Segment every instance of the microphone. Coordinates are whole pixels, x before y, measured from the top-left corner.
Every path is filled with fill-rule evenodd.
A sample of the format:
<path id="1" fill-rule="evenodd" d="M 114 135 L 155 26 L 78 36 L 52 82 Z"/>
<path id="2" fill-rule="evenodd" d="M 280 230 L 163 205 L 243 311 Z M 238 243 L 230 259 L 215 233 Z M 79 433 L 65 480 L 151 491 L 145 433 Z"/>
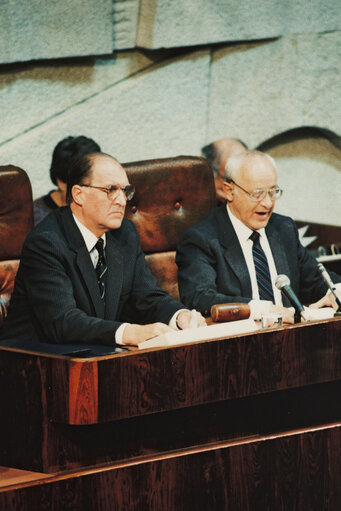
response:
<path id="1" fill-rule="evenodd" d="M 301 313 L 304 312 L 304 308 L 297 296 L 293 290 L 290 285 L 290 280 L 287 276 L 282 274 L 277 276 L 275 283 L 276 287 L 286 296 L 294 308 L 295 310 L 295 314 L 294 319 L 296 323 L 301 321 Z"/>
<path id="2" fill-rule="evenodd" d="M 318 263 L 317 267 L 321 275 L 327 284 L 335 299 L 338 307 L 337 311 L 341 311 L 341 302 L 337 294 L 335 285 L 331 279 L 326 269 L 322 263 Z"/>

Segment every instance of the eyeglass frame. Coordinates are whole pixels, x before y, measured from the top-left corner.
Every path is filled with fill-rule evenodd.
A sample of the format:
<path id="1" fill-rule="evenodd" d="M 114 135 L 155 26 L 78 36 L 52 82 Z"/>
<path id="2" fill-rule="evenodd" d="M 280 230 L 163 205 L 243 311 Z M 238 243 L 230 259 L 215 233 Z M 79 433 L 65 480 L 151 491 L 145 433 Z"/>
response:
<path id="1" fill-rule="evenodd" d="M 118 194 L 114 192 L 119 192 L 120 189 L 124 194 L 127 201 L 130 201 L 133 197 L 135 193 L 135 189 L 134 185 L 130 184 L 123 187 L 122 187 L 118 185 L 111 185 L 107 187 L 96 186 L 88 184 L 79 184 L 79 186 L 90 188 L 98 189 L 107 193 L 107 196 L 109 200 L 114 200 L 114 199 L 117 195 Z M 129 191 L 133 194 L 129 197 L 128 198 Z M 109 196 L 109 194 L 112 194 L 112 197 Z"/>
<path id="2" fill-rule="evenodd" d="M 234 180 L 230 178 L 231 179 L 225 179 L 225 182 L 232 183 L 246 193 L 250 198 L 253 202 L 259 202 L 264 199 L 268 194 L 271 200 L 277 200 L 281 197 L 283 193 L 283 189 L 282 189 L 278 187 L 270 189 L 265 190 L 263 189 L 257 189 L 252 192 L 250 192 L 245 189 L 241 186 L 237 184 Z M 262 192 L 262 196 L 258 198 L 257 198 L 253 195 L 258 192 L 258 193 Z M 271 197 L 271 195 L 272 194 L 275 196 Z M 277 198 L 276 194 L 279 194 Z"/>

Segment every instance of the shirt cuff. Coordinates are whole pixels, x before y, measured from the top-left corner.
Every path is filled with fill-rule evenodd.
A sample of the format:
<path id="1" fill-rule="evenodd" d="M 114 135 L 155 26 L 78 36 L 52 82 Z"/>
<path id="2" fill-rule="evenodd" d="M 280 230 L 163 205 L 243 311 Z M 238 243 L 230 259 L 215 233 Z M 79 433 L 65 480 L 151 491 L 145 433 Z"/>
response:
<path id="1" fill-rule="evenodd" d="M 269 312 L 270 307 L 273 303 L 271 301 L 259 300 L 254 299 L 249 302 L 250 312 L 250 318 L 254 319 L 255 320 L 261 320 L 263 314 L 268 314 Z"/>
<path id="2" fill-rule="evenodd" d="M 172 328 L 176 330 L 180 330 L 179 329 L 177 325 L 177 317 L 179 313 L 183 311 L 187 311 L 189 309 L 181 309 L 175 312 L 175 313 L 170 320 L 168 325 Z"/>
<path id="3" fill-rule="evenodd" d="M 115 333 L 115 341 L 117 345 L 124 345 L 123 343 L 123 339 L 124 331 L 126 327 L 129 323 L 122 323 L 118 328 Z M 175 330 L 179 330 L 176 320 L 178 315 L 181 311 L 186 311 L 189 309 L 181 309 L 177 311 L 176 311 L 169 321 L 169 326 Z"/>
<path id="4" fill-rule="evenodd" d="M 115 341 L 117 345 L 124 345 L 123 342 L 123 337 L 124 331 L 126 327 L 129 323 L 122 323 L 117 329 L 115 333 Z"/>

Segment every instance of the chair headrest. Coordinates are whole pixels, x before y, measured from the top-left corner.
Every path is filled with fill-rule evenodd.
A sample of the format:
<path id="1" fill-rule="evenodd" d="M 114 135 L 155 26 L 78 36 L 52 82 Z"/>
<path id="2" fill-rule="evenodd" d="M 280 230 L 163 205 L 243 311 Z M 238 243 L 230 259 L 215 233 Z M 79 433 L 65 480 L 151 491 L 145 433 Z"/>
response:
<path id="1" fill-rule="evenodd" d="M 0 166 L 0 260 L 5 260 L 16 259 L 20 257 L 23 243 L 28 233 L 33 228 L 33 216 L 32 193 L 30 181 L 25 171 L 12 165 Z"/>
<path id="2" fill-rule="evenodd" d="M 142 248 L 145 253 L 175 250 L 180 237 L 185 230 L 207 215 L 216 203 L 216 199 L 213 175 L 210 167 L 205 159 L 200 157 L 180 156 L 179 157 L 142 161 L 123 164 L 130 182 L 136 187 L 135 197 L 127 204 L 125 217 L 134 222 L 139 232 Z"/>

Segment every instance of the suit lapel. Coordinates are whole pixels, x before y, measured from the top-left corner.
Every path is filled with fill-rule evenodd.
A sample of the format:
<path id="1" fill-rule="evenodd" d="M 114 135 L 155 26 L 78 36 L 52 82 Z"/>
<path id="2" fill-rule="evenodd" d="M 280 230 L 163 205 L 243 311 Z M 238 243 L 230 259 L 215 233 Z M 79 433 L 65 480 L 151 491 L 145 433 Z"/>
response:
<path id="1" fill-rule="evenodd" d="M 93 265 L 88 251 L 85 245 L 77 251 L 76 261 L 79 269 L 83 277 L 83 281 L 86 288 L 87 288 L 90 295 L 96 312 L 96 316 L 100 318 L 104 318 L 104 304 L 101 298 L 98 285 L 96 273 Z"/>
<path id="2" fill-rule="evenodd" d="M 106 239 L 106 247 L 105 251 L 107 266 L 108 266 L 106 282 L 105 319 L 112 319 L 116 317 L 120 298 L 122 289 L 123 278 L 122 257 L 120 251 L 118 242 L 115 238 L 113 232 L 108 232 Z"/>
<path id="3" fill-rule="evenodd" d="M 225 207 L 220 207 L 217 211 L 217 225 L 220 243 L 224 248 L 224 257 L 227 264 L 240 282 L 241 296 L 252 296 L 252 290 L 250 277 L 243 253 L 238 239 L 227 212 Z"/>
<path id="4" fill-rule="evenodd" d="M 286 255 L 285 247 L 282 242 L 280 236 L 278 232 L 273 225 L 270 221 L 265 229 L 273 257 L 276 269 L 278 275 L 283 274 L 287 275 L 290 279 L 290 271 L 288 261 Z M 289 301 L 286 296 L 282 296 L 283 305 L 287 307 L 291 305 Z"/>
<path id="5" fill-rule="evenodd" d="M 65 236 L 71 250 L 75 252 L 75 263 L 79 270 L 82 277 L 83 285 L 87 290 L 89 294 L 96 312 L 96 316 L 100 318 L 104 318 L 104 304 L 100 296 L 96 273 L 88 251 L 84 242 L 84 240 L 73 218 L 71 211 L 67 208 L 60 212 L 61 214 L 62 225 L 65 233 Z"/>
<path id="6" fill-rule="evenodd" d="M 269 243 L 278 275 L 281 274 L 286 274 L 290 279 L 290 271 L 286 253 L 285 247 L 282 242 L 280 236 L 278 232 L 275 228 L 270 219 L 270 220 L 265 230 L 266 232 Z"/>

